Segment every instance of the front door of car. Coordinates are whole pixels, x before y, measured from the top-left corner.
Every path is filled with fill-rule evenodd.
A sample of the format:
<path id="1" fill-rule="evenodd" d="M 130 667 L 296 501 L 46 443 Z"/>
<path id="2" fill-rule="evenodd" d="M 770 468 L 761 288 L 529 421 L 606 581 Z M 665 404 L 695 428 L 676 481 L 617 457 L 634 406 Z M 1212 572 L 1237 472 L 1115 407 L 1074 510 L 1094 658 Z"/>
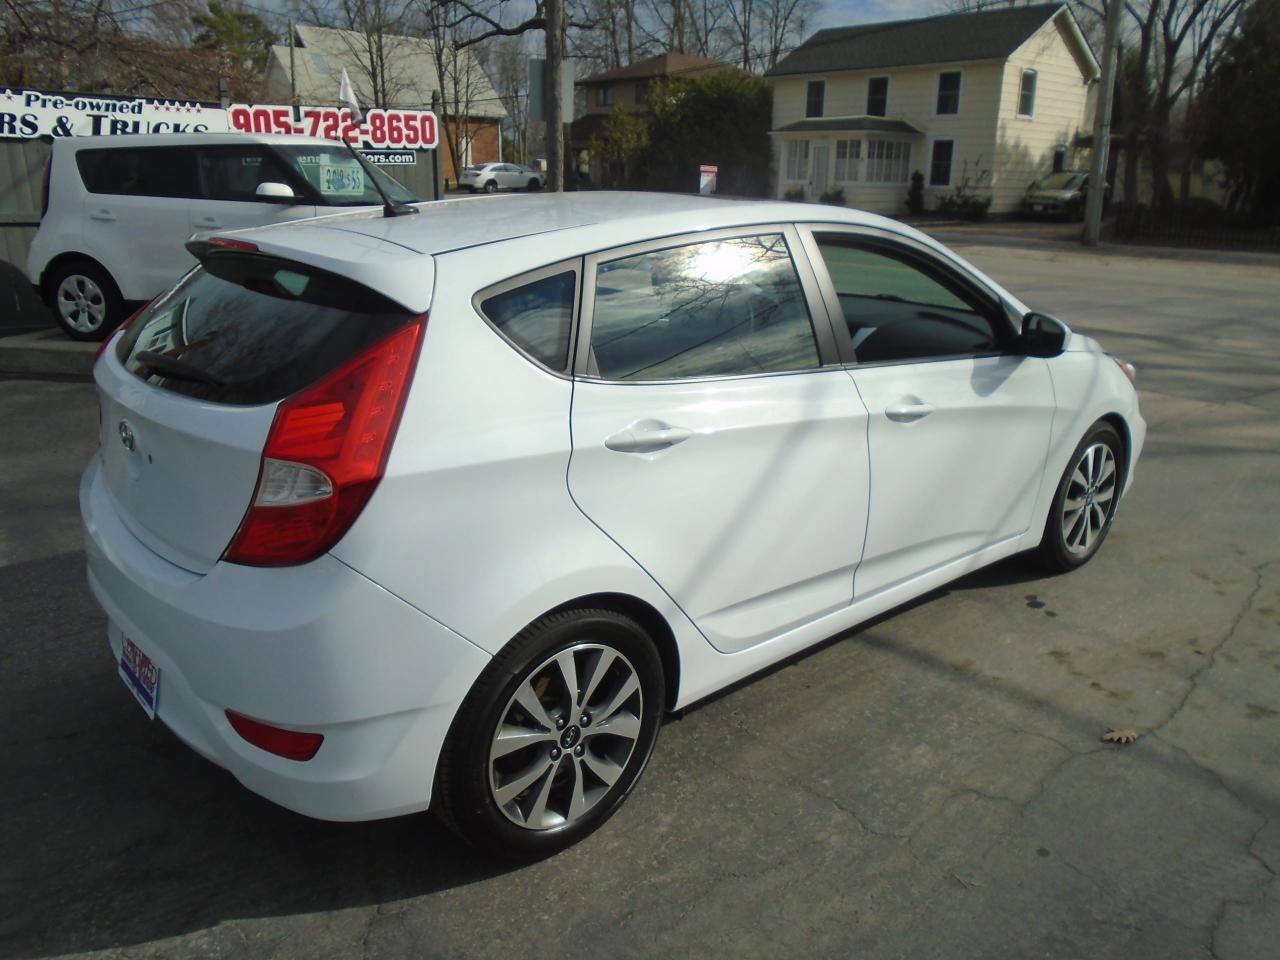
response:
<path id="1" fill-rule="evenodd" d="M 200 196 L 191 203 L 191 229 L 195 231 L 236 229 L 314 216 L 318 210 L 310 198 L 301 198 L 304 187 L 299 176 L 275 154 L 258 144 L 247 143 L 243 145 L 213 145 L 200 147 L 197 152 L 197 167 L 200 183 Z M 298 203 L 265 201 L 256 194 L 258 185 L 266 182 L 282 183 L 295 189 L 300 198 Z"/>
<path id="2" fill-rule="evenodd" d="M 835 324 L 854 384 L 869 412 L 868 436 L 872 478 L 866 548 L 855 578 L 855 596 L 859 599 L 1023 533 L 1040 519 L 1031 515 L 1042 480 L 1055 405 L 1047 361 L 1018 354 L 1015 335 L 995 297 L 970 278 L 920 247 L 850 232 L 816 230 L 805 240 L 833 316 L 844 320 Z"/>
<path id="3" fill-rule="evenodd" d="M 628 248 L 588 259 L 571 420 L 573 449 L 568 476 L 570 491 L 579 508 L 654 578 L 691 618 L 715 647 L 726 652 L 742 650 L 851 603 L 853 569 L 860 557 L 866 521 L 868 475 L 865 410 L 839 364 L 827 318 L 809 313 L 818 291 L 806 264 L 798 268 L 790 253 L 799 236 L 790 227 L 779 227 L 744 236 L 730 232 Z"/>

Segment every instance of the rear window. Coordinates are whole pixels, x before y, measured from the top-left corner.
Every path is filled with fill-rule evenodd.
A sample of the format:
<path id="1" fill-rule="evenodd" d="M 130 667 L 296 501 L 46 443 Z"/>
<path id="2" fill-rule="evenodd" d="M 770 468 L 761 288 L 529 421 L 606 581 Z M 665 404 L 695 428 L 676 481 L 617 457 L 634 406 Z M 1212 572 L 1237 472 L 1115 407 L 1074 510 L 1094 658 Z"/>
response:
<path id="1" fill-rule="evenodd" d="M 352 281 L 286 260 L 259 255 L 226 252 L 213 254 L 137 319 L 117 348 L 117 356 L 131 373 L 161 388 L 198 399 L 236 405 L 254 405 L 279 401 L 316 381 L 414 318 L 407 309 Z"/>

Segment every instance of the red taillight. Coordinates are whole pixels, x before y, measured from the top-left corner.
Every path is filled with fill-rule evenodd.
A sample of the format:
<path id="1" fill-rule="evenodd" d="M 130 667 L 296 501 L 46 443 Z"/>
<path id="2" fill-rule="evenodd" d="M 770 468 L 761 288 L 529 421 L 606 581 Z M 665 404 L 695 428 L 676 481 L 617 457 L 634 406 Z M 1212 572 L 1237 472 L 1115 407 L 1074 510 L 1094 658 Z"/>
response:
<path id="1" fill-rule="evenodd" d="M 208 245 L 216 248 L 241 252 L 255 253 L 259 252 L 259 247 L 252 242 L 236 239 L 224 237 L 214 237 L 207 240 Z"/>
<path id="2" fill-rule="evenodd" d="M 369 499 L 381 479 L 401 415 L 426 322 L 425 315 L 385 339 L 312 386 L 280 403 L 267 440 L 253 501 L 223 558 L 228 562 L 259 566 L 280 566 L 304 563 L 323 554 L 345 534 Z"/>
<path id="3" fill-rule="evenodd" d="M 233 729 L 247 742 L 267 752 L 295 761 L 308 761 L 316 755 L 324 739 L 323 734 L 289 730 L 273 726 L 226 709 L 225 714 Z"/>
<path id="4" fill-rule="evenodd" d="M 128 330 L 141 313 L 147 309 L 153 301 L 149 300 L 136 310 L 114 331 L 106 336 L 106 337 L 100 344 L 95 354 L 95 363 L 102 355 L 110 344 L 121 334 Z"/>

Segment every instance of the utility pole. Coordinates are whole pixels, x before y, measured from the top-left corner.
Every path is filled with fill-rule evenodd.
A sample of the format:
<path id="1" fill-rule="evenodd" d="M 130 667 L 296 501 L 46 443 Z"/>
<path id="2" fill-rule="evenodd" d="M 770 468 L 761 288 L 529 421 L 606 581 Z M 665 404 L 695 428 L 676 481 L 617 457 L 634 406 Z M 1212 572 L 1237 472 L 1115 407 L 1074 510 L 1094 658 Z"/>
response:
<path id="1" fill-rule="evenodd" d="M 290 103 L 296 110 L 298 103 L 296 84 L 295 59 L 295 37 L 294 22 L 291 18 L 288 22 L 289 40 L 289 57 Z M 298 119 L 295 112 L 295 120 Z"/>
<path id="2" fill-rule="evenodd" d="M 1117 39 L 1119 24 L 1124 5 L 1122 0 L 1108 0 L 1102 55 L 1102 72 L 1100 88 L 1095 110 L 1092 157 L 1082 242 L 1086 246 L 1098 246 L 1102 213 L 1105 198 L 1112 109 L 1117 71 Z M 1128 144 L 1126 149 L 1133 149 L 1134 145 Z"/>
<path id="3" fill-rule="evenodd" d="M 563 123 L 561 93 L 564 51 L 563 12 L 563 0 L 545 0 L 546 38 L 546 80 L 545 87 L 546 107 L 545 112 L 548 173 L 546 187 L 553 191 L 564 191 Z"/>

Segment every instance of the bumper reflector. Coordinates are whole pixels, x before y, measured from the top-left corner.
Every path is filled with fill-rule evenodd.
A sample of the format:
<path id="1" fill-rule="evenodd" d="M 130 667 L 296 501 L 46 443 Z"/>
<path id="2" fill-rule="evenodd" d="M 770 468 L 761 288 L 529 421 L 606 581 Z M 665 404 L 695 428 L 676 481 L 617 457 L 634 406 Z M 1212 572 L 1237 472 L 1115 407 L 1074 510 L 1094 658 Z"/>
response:
<path id="1" fill-rule="evenodd" d="M 322 734 L 288 730 L 270 725 L 234 712 L 228 709 L 225 713 L 232 727 L 247 742 L 267 752 L 295 761 L 308 761 L 316 755 L 324 739 Z"/>

